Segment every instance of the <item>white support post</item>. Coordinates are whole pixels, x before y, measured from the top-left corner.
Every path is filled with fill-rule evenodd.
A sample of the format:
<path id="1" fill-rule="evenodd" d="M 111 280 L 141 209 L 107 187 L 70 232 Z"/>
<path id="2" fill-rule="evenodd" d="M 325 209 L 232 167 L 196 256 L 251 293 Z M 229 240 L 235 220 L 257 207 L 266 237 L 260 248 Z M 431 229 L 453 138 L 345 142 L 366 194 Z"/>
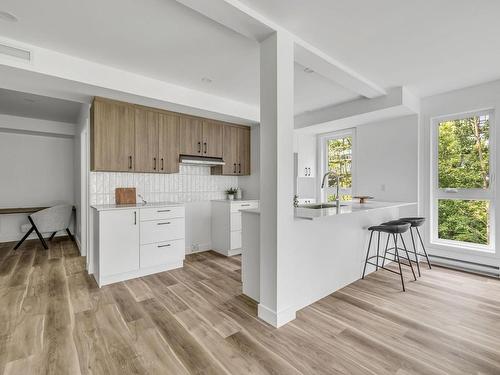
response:
<path id="1" fill-rule="evenodd" d="M 260 205 L 261 209 L 260 234 L 261 263 L 260 284 L 260 303 L 258 309 L 258 316 L 272 325 L 278 327 L 295 318 L 295 309 L 287 307 L 284 301 L 289 300 L 284 280 L 290 277 L 289 272 L 292 267 L 288 267 L 286 254 L 291 251 L 293 244 L 291 233 L 293 229 L 293 139 L 294 117 L 294 43 L 291 35 L 285 32 L 275 32 L 261 43 L 260 72 L 260 145 L 261 174 L 260 179 Z"/>

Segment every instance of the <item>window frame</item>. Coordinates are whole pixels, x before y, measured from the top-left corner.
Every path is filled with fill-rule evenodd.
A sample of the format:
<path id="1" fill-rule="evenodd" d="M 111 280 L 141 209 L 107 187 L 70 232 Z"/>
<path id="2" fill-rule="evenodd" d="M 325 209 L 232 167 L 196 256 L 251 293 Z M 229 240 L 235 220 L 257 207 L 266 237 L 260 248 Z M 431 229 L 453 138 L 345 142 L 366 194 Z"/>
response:
<path id="1" fill-rule="evenodd" d="M 329 194 L 336 194 L 336 188 L 326 187 L 322 190 L 321 185 L 324 174 L 328 171 L 328 156 L 327 145 L 329 140 L 342 138 L 351 137 L 352 141 L 352 149 L 351 154 L 352 158 L 351 163 L 351 169 L 352 181 L 350 189 L 339 189 L 339 195 L 349 195 L 354 196 L 356 193 L 356 156 L 356 128 L 351 128 L 322 134 L 318 136 L 318 160 L 320 161 L 319 170 L 321 172 L 318 178 L 318 195 L 320 198 L 321 202 L 326 202 Z"/>
<path id="2" fill-rule="evenodd" d="M 430 243 L 441 247 L 462 250 L 476 253 L 480 252 L 489 253 L 495 253 L 495 214 L 496 180 L 495 176 L 496 166 L 496 141 L 495 114 L 494 109 L 487 109 L 470 111 L 435 117 L 431 118 L 431 150 L 430 167 L 431 171 L 430 202 Z M 438 182 L 439 174 L 438 164 L 439 148 L 439 124 L 446 121 L 460 120 L 471 117 L 489 115 L 489 185 L 487 189 L 475 188 L 439 188 Z M 439 223 L 438 204 L 439 200 L 449 200 L 447 199 L 460 200 L 484 200 L 489 202 L 489 225 L 490 233 L 489 244 L 485 245 L 453 240 L 444 239 L 440 239 L 438 231 Z"/>

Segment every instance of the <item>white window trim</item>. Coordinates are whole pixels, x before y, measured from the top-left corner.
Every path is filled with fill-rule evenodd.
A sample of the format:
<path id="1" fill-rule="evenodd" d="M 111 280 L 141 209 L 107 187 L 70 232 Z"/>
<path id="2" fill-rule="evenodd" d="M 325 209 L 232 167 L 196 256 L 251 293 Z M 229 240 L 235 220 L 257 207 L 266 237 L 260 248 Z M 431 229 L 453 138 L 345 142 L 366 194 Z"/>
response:
<path id="1" fill-rule="evenodd" d="M 437 248 L 445 250 L 453 250 L 476 254 L 480 253 L 489 254 L 495 254 L 495 214 L 496 180 L 495 176 L 496 166 L 496 142 L 495 113 L 493 109 L 484 109 L 431 118 L 431 145 L 430 172 L 431 170 L 429 207 L 430 217 L 430 244 Z M 455 189 L 448 191 L 438 188 L 438 124 L 444 121 L 455 120 L 482 115 L 489 115 L 489 162 L 490 182 L 488 190 L 478 189 Z M 439 239 L 438 234 L 438 199 L 489 200 L 490 238 L 489 245 L 484 245 L 443 239 Z"/>
<path id="2" fill-rule="evenodd" d="M 356 195 L 356 184 L 357 180 L 356 173 L 356 128 L 350 128 L 318 135 L 318 158 L 319 164 L 317 169 L 321 172 L 318 176 L 318 196 L 321 202 L 326 202 L 328 194 L 336 194 L 336 188 L 329 188 L 321 189 L 322 178 L 327 171 L 327 140 L 348 137 L 352 137 L 352 162 L 351 166 L 352 182 L 351 189 L 340 189 L 339 194 L 343 195 L 346 194 Z"/>

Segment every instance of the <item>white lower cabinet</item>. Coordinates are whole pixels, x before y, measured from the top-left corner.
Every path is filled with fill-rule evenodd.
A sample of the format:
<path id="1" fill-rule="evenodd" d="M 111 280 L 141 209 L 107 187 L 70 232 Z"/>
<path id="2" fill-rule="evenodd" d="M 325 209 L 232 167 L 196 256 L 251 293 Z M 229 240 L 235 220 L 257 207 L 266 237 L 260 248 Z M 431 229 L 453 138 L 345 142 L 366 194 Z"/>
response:
<path id="1" fill-rule="evenodd" d="M 93 219 L 93 250 L 92 255 L 94 267 L 94 276 L 99 286 L 143 276 L 176 268 L 182 267 L 185 256 L 185 228 L 184 209 L 183 205 L 168 206 L 154 205 L 154 207 L 147 206 L 143 208 L 122 208 L 118 206 L 94 206 Z"/>
<path id="2" fill-rule="evenodd" d="M 99 232 L 100 248 L 107 250 L 100 253 L 100 275 L 113 275 L 126 273 L 135 271 L 139 269 L 139 254 L 137 250 L 137 245 L 139 242 L 138 210 L 117 210 L 113 211 L 104 211 L 99 216 L 99 224 L 100 228 Z"/>
<path id="3" fill-rule="evenodd" d="M 212 202 L 212 226 L 211 230 L 212 236 L 212 249 L 215 251 L 227 256 L 231 256 L 241 254 L 242 240 L 242 210 L 255 209 L 259 208 L 259 200 L 234 201 L 226 200 L 216 200 Z"/>

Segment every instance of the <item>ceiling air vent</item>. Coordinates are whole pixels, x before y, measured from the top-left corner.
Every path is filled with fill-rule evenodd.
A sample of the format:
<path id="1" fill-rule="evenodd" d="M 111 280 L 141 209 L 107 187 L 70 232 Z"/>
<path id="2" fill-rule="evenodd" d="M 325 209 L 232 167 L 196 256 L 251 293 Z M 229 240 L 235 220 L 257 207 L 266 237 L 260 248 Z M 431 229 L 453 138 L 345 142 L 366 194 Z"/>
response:
<path id="1" fill-rule="evenodd" d="M 8 56 L 9 58 L 13 58 L 25 61 L 26 62 L 30 62 L 32 58 L 32 52 L 29 50 L 19 48 L 0 43 L 0 57 L 3 56 Z"/>

